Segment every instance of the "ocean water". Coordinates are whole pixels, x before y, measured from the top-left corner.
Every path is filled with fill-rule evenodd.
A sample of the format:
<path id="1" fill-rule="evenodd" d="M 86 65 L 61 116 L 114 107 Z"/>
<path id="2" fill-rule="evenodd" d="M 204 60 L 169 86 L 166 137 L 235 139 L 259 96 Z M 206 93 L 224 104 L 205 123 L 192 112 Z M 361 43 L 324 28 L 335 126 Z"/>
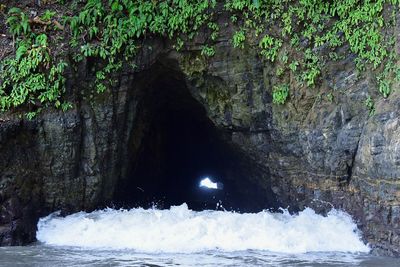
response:
<path id="1" fill-rule="evenodd" d="M 350 216 L 343 211 L 333 210 L 326 216 L 317 215 L 312 209 L 307 209 L 294 216 L 284 210 L 280 213 L 265 211 L 257 213 L 238 213 L 226 211 L 191 211 L 185 203 L 165 210 L 139 208 L 128 210 L 105 209 L 89 213 L 81 212 L 62 217 L 55 213 L 41 219 L 38 224 L 37 238 L 39 242 L 31 246 L 0 248 L 0 266 L 400 266 L 400 259 L 373 256 L 369 254 L 370 247 L 361 240 L 361 234 Z"/>

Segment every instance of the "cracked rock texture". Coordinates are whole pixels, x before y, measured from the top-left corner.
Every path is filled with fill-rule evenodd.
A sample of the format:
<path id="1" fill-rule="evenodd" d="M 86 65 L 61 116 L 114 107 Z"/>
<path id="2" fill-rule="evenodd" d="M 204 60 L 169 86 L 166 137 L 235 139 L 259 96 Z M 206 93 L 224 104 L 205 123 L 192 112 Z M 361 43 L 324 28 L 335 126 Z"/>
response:
<path id="1" fill-rule="evenodd" d="M 203 41 L 199 38 L 180 52 L 175 52 L 167 42 L 155 39 L 147 41 L 136 59 L 137 69 L 114 74 L 118 84 L 106 93 L 91 97 L 88 88 L 94 78 L 86 62 L 76 71 L 68 73 L 68 94 L 74 104 L 74 108 L 64 113 L 49 109 L 30 122 L 14 114 L 0 114 L 0 245 L 25 244 L 35 240 L 36 223 L 39 217 L 61 209 L 66 213 L 97 208 L 113 200 L 116 185 L 126 172 L 128 158 L 134 158 L 146 133 L 146 123 L 137 117 L 145 85 L 166 75 L 178 75 L 185 83 L 193 97 L 205 107 L 208 116 L 218 129 L 227 133 L 231 142 L 251 160 L 266 175 L 260 175 L 257 182 L 262 188 L 271 189 L 280 205 L 295 211 L 310 207 L 323 214 L 333 207 L 343 209 L 351 214 L 363 232 L 363 237 L 378 254 L 400 256 L 400 91 L 397 83 L 391 96 L 387 99 L 378 96 L 374 72 L 357 73 L 353 61 L 353 56 L 344 51 L 345 59 L 338 62 L 327 62 L 322 72 L 322 77 L 316 88 L 307 88 L 297 83 L 295 77 L 287 76 L 278 79 L 275 74 L 278 66 L 261 59 L 255 46 L 250 45 L 243 50 L 231 48 L 230 37 L 230 27 L 222 31 L 216 46 L 216 55 L 210 58 L 202 57 L 200 52 Z M 280 83 L 282 79 L 290 84 L 290 100 L 284 105 L 272 104 L 272 87 Z M 376 114 L 371 117 L 364 103 L 368 95 L 375 97 Z"/>

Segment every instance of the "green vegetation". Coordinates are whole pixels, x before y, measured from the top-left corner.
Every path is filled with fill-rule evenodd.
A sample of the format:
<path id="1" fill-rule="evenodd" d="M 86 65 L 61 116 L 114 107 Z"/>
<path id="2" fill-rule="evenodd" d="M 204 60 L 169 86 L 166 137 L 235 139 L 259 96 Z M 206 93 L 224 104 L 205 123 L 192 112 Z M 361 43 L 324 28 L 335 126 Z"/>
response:
<path id="1" fill-rule="evenodd" d="M 265 35 L 261 40 L 259 44 L 259 45 L 261 49 L 261 54 L 267 59 L 271 61 L 272 62 L 274 62 L 282 45 L 282 41 L 269 35 Z"/>
<path id="2" fill-rule="evenodd" d="M 52 103 L 57 107 L 63 106 L 59 99 L 64 91 L 64 85 L 65 79 L 63 75 L 66 63 L 60 59 L 58 62 L 52 59 L 48 41 L 48 36 L 44 33 L 36 33 L 32 31 L 29 22 L 29 18 L 19 8 L 13 8 L 8 11 L 9 16 L 6 23 L 9 25 L 9 30 L 15 38 L 15 45 L 16 49 L 14 58 L 7 58 L 0 66 L 0 96 L 0 109 L 4 111 L 24 104 L 37 105 Z"/>
<path id="3" fill-rule="evenodd" d="M 369 97 L 365 100 L 365 104 L 369 111 L 369 116 L 373 116 L 375 113 L 375 106 L 374 102 L 370 96 L 367 96 Z"/>
<path id="4" fill-rule="evenodd" d="M 50 10 L 46 10 L 42 16 L 41 17 L 42 20 L 45 21 L 50 21 L 56 14 L 56 12 Z"/>
<path id="5" fill-rule="evenodd" d="M 289 65 L 290 70 L 294 73 L 295 73 L 299 65 L 299 62 L 297 61 L 292 61 Z"/>
<path id="6" fill-rule="evenodd" d="M 99 93 L 104 92 L 116 83 L 111 74 L 120 70 L 125 66 L 132 66 L 137 52 L 142 48 L 144 39 L 154 36 L 161 36 L 175 41 L 174 49 L 179 50 L 200 32 L 206 32 L 208 40 L 199 51 L 202 56 L 213 57 L 217 52 L 214 46 L 220 30 L 217 20 L 217 0 L 168 0 L 154 1 L 132 0 L 87 0 L 73 2 L 72 6 L 76 15 L 59 18 L 54 10 L 46 10 L 40 16 L 41 23 L 35 25 L 24 10 L 17 8 L 0 7 L 8 13 L 7 24 L 9 33 L 14 37 L 15 53 L 0 63 L 0 107 L 2 111 L 27 104 L 36 111 L 45 106 L 53 105 L 64 110 L 72 106 L 61 99 L 65 89 L 64 71 L 68 65 L 64 61 L 65 55 L 55 51 L 59 44 L 69 42 L 71 48 L 65 52 L 72 53 L 72 65 L 86 58 L 94 58 L 93 74 L 96 81 L 92 89 Z M 337 55 L 337 48 L 347 45 L 350 52 L 356 55 L 355 64 L 359 70 L 370 68 L 381 74 L 377 78 L 379 92 L 385 97 L 390 96 L 393 78 L 400 77 L 400 70 L 395 68 L 397 57 L 391 52 L 394 42 L 389 33 L 391 28 L 395 25 L 396 13 L 400 6 L 400 0 L 345 0 L 329 1 L 307 0 L 273 0 L 269 1 L 253 0 L 225 0 L 222 7 L 238 30 L 232 34 L 232 45 L 236 48 L 244 49 L 247 39 L 257 39 L 259 52 L 266 61 L 277 65 L 276 75 L 282 78 L 287 71 L 293 73 L 303 85 L 312 87 L 318 84 L 322 66 L 329 60 L 340 60 L 342 56 Z M 289 85 L 278 85 L 273 88 L 273 103 L 284 104 L 289 96 Z M 64 30 L 64 34 L 57 35 L 55 27 L 45 27 L 57 19 L 63 22 L 63 27 L 58 26 L 58 30 Z"/>
<path id="7" fill-rule="evenodd" d="M 215 49 L 212 47 L 210 47 L 206 45 L 202 47 L 201 54 L 202 55 L 209 57 L 211 57 L 215 55 Z"/>
<path id="8" fill-rule="evenodd" d="M 255 32 L 267 32 L 260 41 L 259 45 L 261 49 L 260 53 L 269 61 L 275 62 L 282 47 L 288 43 L 299 52 L 301 59 L 290 63 L 289 71 L 295 73 L 299 70 L 301 79 L 309 88 L 316 84 L 321 73 L 321 66 L 326 60 L 323 50 L 327 50 L 330 60 L 337 60 L 341 58 L 335 53 L 337 48 L 347 44 L 352 52 L 357 56 L 356 60 L 357 68 L 363 70 L 370 65 L 372 69 L 378 69 L 387 59 L 393 46 L 389 39 L 391 34 L 386 35 L 383 33 L 395 24 L 395 15 L 400 6 L 400 0 L 343 0 L 331 1 L 301 0 L 265 1 L 227 0 L 224 7 L 234 14 L 235 22 L 246 30 L 255 30 Z M 379 81 L 382 95 L 386 98 L 390 93 L 389 85 Z M 240 16 L 244 20 L 237 20 Z M 387 78 L 380 78 L 383 82 Z"/>
<path id="9" fill-rule="evenodd" d="M 73 36 L 71 46 L 81 46 L 81 54 L 86 57 L 97 57 L 104 61 L 100 70 L 96 71 L 96 80 L 95 87 L 97 92 L 103 92 L 111 85 L 107 79 L 110 74 L 119 70 L 123 67 L 123 63 L 133 59 L 140 44 L 139 39 L 151 35 L 158 35 L 177 39 L 176 49 L 179 50 L 183 45 L 183 38 L 192 39 L 200 28 L 209 20 L 210 14 L 216 3 L 214 0 L 192 1 L 149 1 L 127 0 L 111 0 L 107 1 L 93 0 L 88 0 L 86 6 L 78 15 L 70 19 L 70 28 Z M 214 48 L 205 45 L 200 53 L 206 56 L 213 56 L 215 52 Z M 208 27 L 212 30 L 214 35 L 218 32 L 218 25 L 209 22 Z M 85 42 L 81 41 L 84 37 L 89 39 Z"/>
<path id="10" fill-rule="evenodd" d="M 320 74 L 320 68 L 321 70 L 319 59 L 319 57 L 313 53 L 311 49 L 307 49 L 304 54 L 304 63 L 305 69 L 302 76 L 303 81 L 305 81 L 307 85 L 307 86 L 311 86 L 315 85 L 316 81 Z"/>
<path id="11" fill-rule="evenodd" d="M 278 104 L 285 104 L 289 95 L 289 85 L 285 84 L 281 84 L 283 85 L 275 86 L 273 89 L 273 103 Z"/>
<path id="12" fill-rule="evenodd" d="M 9 25 L 9 29 L 10 33 L 14 36 L 26 35 L 30 33 L 31 31 L 30 25 L 29 22 L 29 18 L 21 9 L 17 8 L 11 8 L 8 13 L 9 16 L 6 22 Z"/>
<path id="13" fill-rule="evenodd" d="M 242 49 L 244 48 L 244 43 L 246 39 L 245 33 L 243 29 L 239 30 L 241 31 L 234 32 L 236 33 L 233 36 L 233 40 L 232 42 L 234 47 L 236 48 L 238 47 Z"/>

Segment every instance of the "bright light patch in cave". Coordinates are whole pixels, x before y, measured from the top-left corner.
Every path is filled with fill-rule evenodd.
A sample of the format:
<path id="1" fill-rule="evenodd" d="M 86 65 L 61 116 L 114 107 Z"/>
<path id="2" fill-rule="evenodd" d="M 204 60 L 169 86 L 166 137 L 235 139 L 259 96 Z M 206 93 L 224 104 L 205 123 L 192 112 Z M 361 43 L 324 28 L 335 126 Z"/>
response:
<path id="1" fill-rule="evenodd" d="M 219 183 L 213 182 L 211 181 L 209 177 L 207 177 L 203 178 L 200 182 L 199 187 L 203 187 L 211 189 L 219 189 L 218 184 Z"/>

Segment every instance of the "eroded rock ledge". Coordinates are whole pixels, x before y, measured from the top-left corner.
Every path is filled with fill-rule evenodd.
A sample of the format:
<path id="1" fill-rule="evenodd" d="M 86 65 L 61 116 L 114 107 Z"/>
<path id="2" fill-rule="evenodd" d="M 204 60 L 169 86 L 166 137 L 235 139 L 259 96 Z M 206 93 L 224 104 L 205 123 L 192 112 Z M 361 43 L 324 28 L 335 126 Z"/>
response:
<path id="1" fill-rule="evenodd" d="M 323 81 L 318 89 L 308 89 L 297 84 L 294 78 L 290 77 L 291 88 L 290 101 L 283 106 L 273 105 L 271 97 L 272 87 L 276 82 L 276 66 L 262 61 L 254 49 L 235 50 L 221 33 L 214 58 L 206 58 L 200 55 L 201 40 L 188 46 L 187 50 L 177 53 L 161 40 L 149 40 L 136 60 L 137 69 L 114 74 L 119 84 L 105 94 L 93 96 L 83 93 L 93 79 L 86 61 L 76 72 L 70 72 L 68 79 L 68 93 L 74 101 L 74 108 L 66 112 L 47 110 L 32 121 L 18 118 L 18 114 L 2 114 L 0 120 L 0 245 L 26 244 L 35 240 L 36 221 L 39 217 L 60 209 L 67 213 L 83 210 L 92 210 L 111 203 L 116 199 L 119 187 L 129 177 L 128 173 L 143 148 L 143 140 L 149 133 L 150 114 L 143 114 L 143 101 L 150 86 L 167 77 L 180 81 L 204 110 L 206 116 L 224 142 L 243 158 L 242 177 L 234 176 L 235 181 L 242 179 L 263 192 L 265 205 L 288 207 L 294 211 L 310 206 L 323 214 L 333 207 L 343 209 L 352 215 L 363 232 L 365 241 L 371 244 L 376 253 L 400 256 L 400 93 L 398 89 L 387 100 L 381 99 L 376 104 L 376 114 L 371 117 L 364 103 L 367 95 L 376 94 L 376 84 L 367 74 L 357 75 L 350 55 L 343 60 L 325 65 L 323 72 Z M 332 83 L 336 84 L 332 101 L 326 98 Z M 253 195 L 253 191 L 248 190 L 242 197 Z"/>

